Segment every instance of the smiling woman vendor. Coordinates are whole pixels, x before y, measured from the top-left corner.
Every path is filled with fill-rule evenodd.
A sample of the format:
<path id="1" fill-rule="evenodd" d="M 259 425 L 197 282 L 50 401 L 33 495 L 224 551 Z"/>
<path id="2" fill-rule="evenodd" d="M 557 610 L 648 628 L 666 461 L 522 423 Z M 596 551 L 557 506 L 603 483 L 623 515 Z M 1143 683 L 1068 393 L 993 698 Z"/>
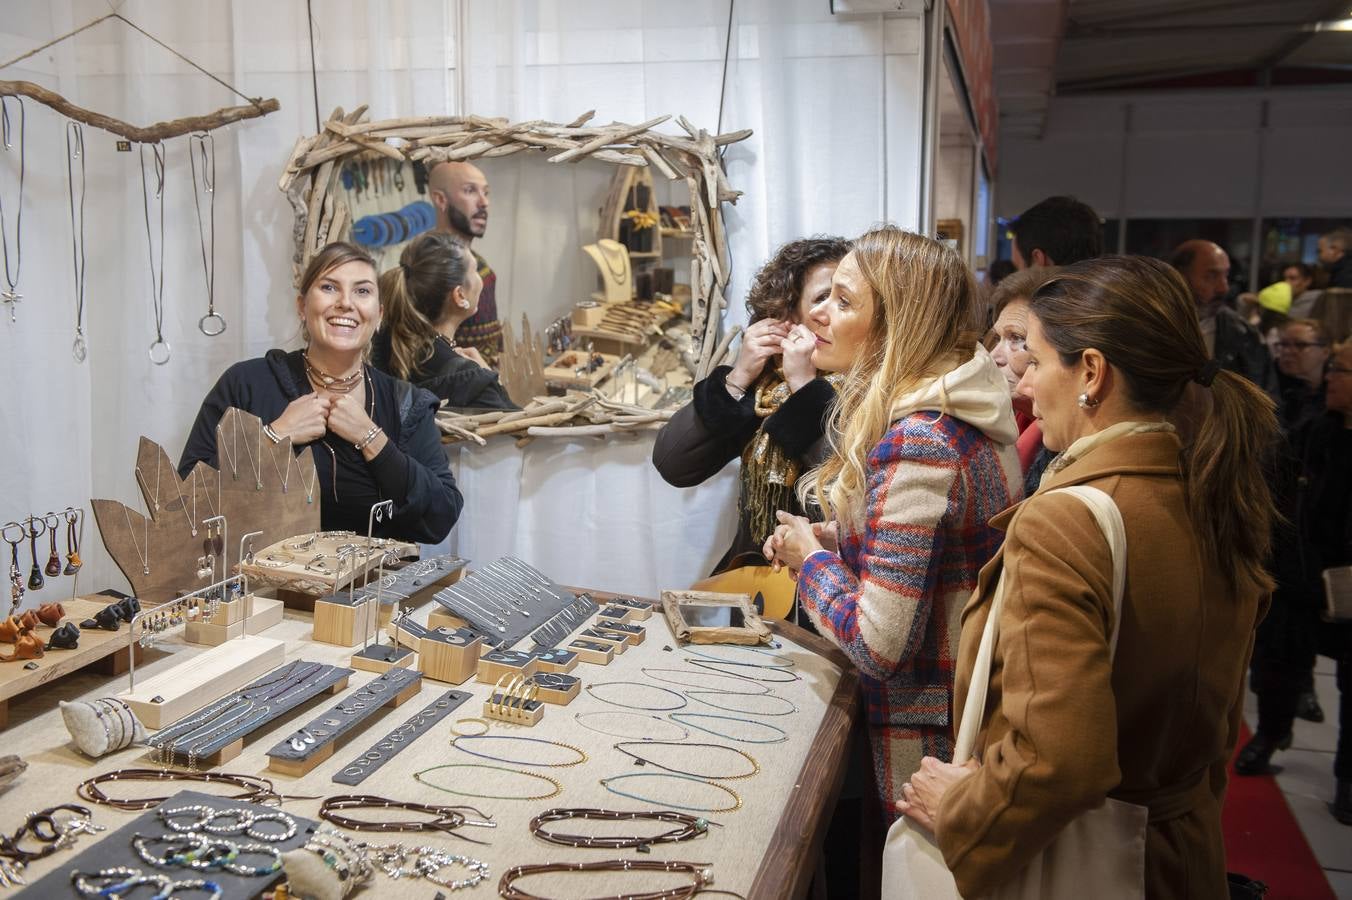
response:
<path id="1" fill-rule="evenodd" d="M 276 443 L 289 436 L 297 451 L 311 446 L 321 495 L 321 528 L 366 532 L 370 506 L 383 500 L 394 500 L 394 517 L 376 525 L 377 535 L 434 544 L 444 539 L 457 519 L 464 501 L 449 470 L 434 417 L 439 401 L 430 393 L 365 365 L 365 356 L 382 314 L 374 262 L 368 254 L 352 245 L 336 241 L 317 252 L 304 273 L 296 303 L 307 348 L 297 351 L 269 350 L 263 358 L 236 363 L 224 373 L 203 402 L 180 459 L 179 475 L 185 477 L 199 459 L 218 468 L 215 432 L 224 411 L 232 406 L 260 417 L 266 437 Z"/>

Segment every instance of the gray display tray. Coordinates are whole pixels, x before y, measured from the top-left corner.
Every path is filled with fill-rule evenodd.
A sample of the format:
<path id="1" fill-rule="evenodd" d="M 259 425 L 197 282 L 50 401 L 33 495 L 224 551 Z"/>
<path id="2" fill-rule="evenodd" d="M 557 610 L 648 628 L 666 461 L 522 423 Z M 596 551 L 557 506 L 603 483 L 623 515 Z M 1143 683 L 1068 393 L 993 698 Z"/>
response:
<path id="1" fill-rule="evenodd" d="M 392 603 L 409 598 L 463 568 L 469 561 L 457 556 L 445 555 L 412 562 L 400 569 L 386 573 L 379 591 L 382 603 Z M 350 599 L 348 591 L 342 591 L 319 598 L 319 602 L 331 603 L 341 605 L 358 605 L 377 596 L 377 587 L 373 583 L 352 590 Z"/>
<path id="2" fill-rule="evenodd" d="M 567 607 L 576 604 L 577 599 L 573 593 L 549 580 L 541 573 L 510 556 L 496 561 L 436 593 L 433 598 L 452 614 L 465 622 L 490 646 L 496 648 L 511 647 Z M 479 592 L 481 588 L 513 609 L 510 613 L 488 601 Z M 507 599 L 509 595 L 522 599 L 522 607 L 528 615 L 524 614 Z M 502 621 L 486 616 L 482 610 L 489 610 Z"/>
<path id="3" fill-rule="evenodd" d="M 393 668 L 373 679 L 309 722 L 303 730 L 313 733 L 317 728 L 328 733 L 305 745 L 303 750 L 297 751 L 289 743 L 292 738 L 301 736 L 299 730 L 286 737 L 267 752 L 268 758 L 290 760 L 304 760 L 324 749 L 386 707 L 389 701 L 422 679 L 422 672 L 405 668 Z M 364 703 L 364 708 L 354 709 L 354 703 Z M 327 725 L 331 721 L 337 721 L 337 725 Z"/>
<path id="4" fill-rule="evenodd" d="M 371 747 L 339 770 L 332 778 L 333 782 L 350 786 L 359 784 L 414 741 L 470 698 L 471 694 L 465 691 L 449 690 L 397 728 L 379 740 Z M 392 749 L 382 749 L 385 744 L 391 745 Z M 368 755 L 372 753 L 378 754 L 373 759 Z"/>
<path id="5" fill-rule="evenodd" d="M 268 875 L 248 877 L 217 870 L 203 872 L 184 867 L 157 869 L 143 862 L 131 846 L 135 834 L 158 835 L 171 832 L 159 819 L 156 806 L 147 810 L 123 827 L 103 837 L 79 854 L 64 860 L 62 865 L 13 896 L 27 900 L 45 900 L 62 897 L 80 897 L 71 880 L 71 872 L 95 873 L 104 869 L 120 866 L 163 874 L 178 881 L 200 877 L 218 883 L 222 889 L 222 900 L 251 900 L 285 877 L 283 869 Z M 161 806 L 171 809 L 187 805 L 205 805 L 219 810 L 244 808 L 257 813 L 275 812 L 276 808 L 193 791 L 183 791 L 166 799 Z M 287 841 L 278 842 L 274 845 L 282 852 L 302 846 L 317 826 L 314 820 L 293 816 L 297 823 L 297 833 Z M 150 896 L 154 892 L 147 888 L 140 888 L 129 895 L 130 900 Z M 183 898 L 206 896 L 202 891 L 183 891 Z"/>

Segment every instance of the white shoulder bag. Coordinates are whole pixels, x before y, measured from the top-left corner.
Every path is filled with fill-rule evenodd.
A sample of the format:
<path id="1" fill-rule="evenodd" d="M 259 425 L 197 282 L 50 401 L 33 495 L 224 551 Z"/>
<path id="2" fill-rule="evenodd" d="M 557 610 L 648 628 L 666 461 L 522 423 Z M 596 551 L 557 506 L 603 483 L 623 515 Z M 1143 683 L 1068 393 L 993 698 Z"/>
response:
<path id="1" fill-rule="evenodd" d="M 1000 900 L 1059 900 L 1093 895 L 1098 900 L 1143 897 L 1148 808 L 1108 798 L 1104 804 L 1075 818 L 1023 869 L 989 895 Z M 932 834 L 903 817 L 890 826 L 883 852 L 883 895 L 884 900 L 961 898 Z M 963 764 L 971 758 L 986 702 L 991 666 L 1005 592 L 1005 576 L 1002 570 L 979 646 L 955 747 L 954 764 Z M 1109 643 L 1110 657 L 1115 655 L 1125 585 L 1126 563 L 1125 528 L 1119 511 L 1110 496 L 1096 488 L 1077 484 L 1052 491 L 1073 494 L 1089 508 L 1109 544 L 1113 563 L 1113 628 Z"/>

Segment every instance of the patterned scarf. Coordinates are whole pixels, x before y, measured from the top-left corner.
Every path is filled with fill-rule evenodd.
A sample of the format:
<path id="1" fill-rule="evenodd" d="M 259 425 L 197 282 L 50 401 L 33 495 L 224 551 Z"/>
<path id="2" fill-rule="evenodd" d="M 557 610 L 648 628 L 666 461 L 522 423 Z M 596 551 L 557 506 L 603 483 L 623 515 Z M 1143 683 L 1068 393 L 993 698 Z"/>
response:
<path id="1" fill-rule="evenodd" d="M 763 542 L 778 524 L 775 514 L 780 509 L 801 515 L 801 508 L 792 489 L 802 473 L 799 461 L 791 457 L 766 433 L 764 422 L 792 395 L 781 368 L 776 367 L 765 371 L 755 385 L 755 413 L 763 421 L 742 454 L 742 474 L 739 495 L 739 517 L 749 525 L 751 537 Z M 824 376 L 834 389 L 838 391 L 845 380 L 839 373 Z"/>

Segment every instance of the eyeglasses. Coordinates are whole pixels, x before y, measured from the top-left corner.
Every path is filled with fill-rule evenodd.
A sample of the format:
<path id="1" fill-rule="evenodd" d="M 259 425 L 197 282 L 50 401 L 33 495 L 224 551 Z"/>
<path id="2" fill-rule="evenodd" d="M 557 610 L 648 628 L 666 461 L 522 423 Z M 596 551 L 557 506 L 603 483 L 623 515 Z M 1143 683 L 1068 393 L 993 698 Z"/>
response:
<path id="1" fill-rule="evenodd" d="M 1287 350 L 1302 351 L 1307 348 L 1328 346 L 1323 342 L 1285 341 L 1279 341 L 1275 345 L 1278 350 Z"/>

